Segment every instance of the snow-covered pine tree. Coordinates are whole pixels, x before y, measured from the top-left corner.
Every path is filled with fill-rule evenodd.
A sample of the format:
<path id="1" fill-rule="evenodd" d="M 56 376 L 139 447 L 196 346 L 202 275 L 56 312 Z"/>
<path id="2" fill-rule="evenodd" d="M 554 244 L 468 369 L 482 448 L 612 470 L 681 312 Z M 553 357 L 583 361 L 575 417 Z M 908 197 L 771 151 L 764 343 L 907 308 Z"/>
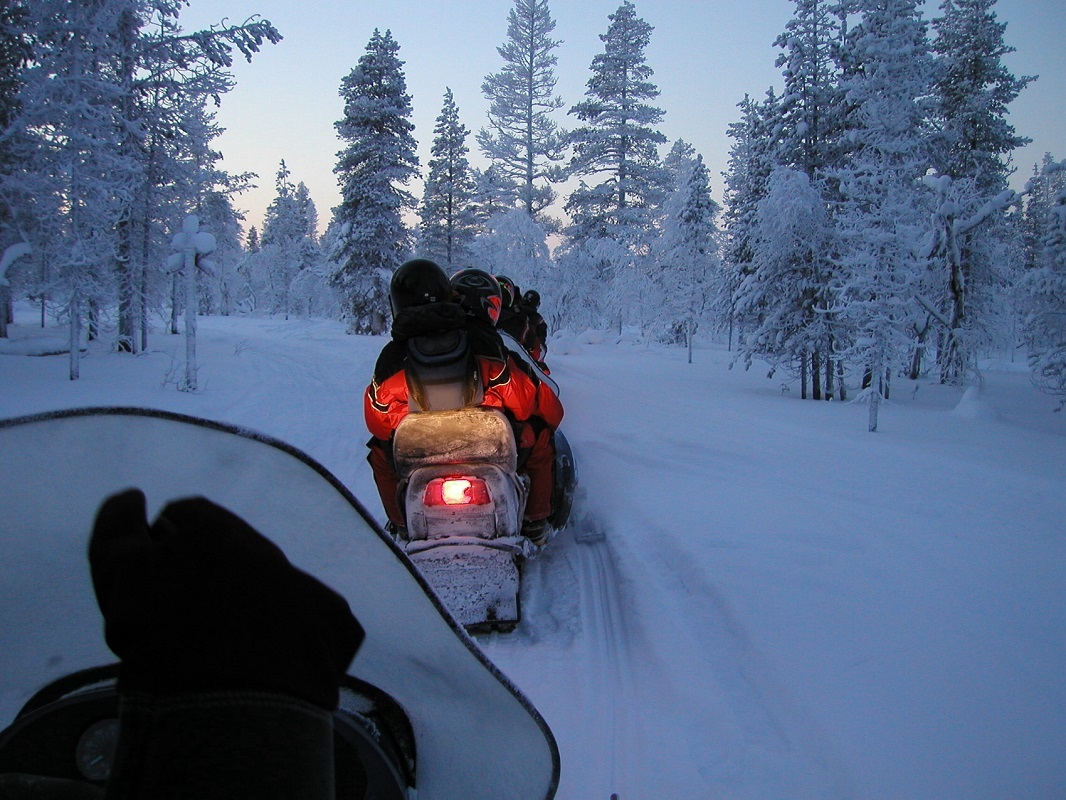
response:
<path id="1" fill-rule="evenodd" d="M 686 344 L 690 364 L 692 359 L 692 341 L 700 325 L 709 302 L 716 275 L 720 271 L 719 234 L 716 223 L 719 206 L 712 198 L 708 172 L 701 155 L 697 154 L 687 165 L 680 161 L 676 187 L 666 201 L 661 237 L 654 248 L 656 269 L 654 283 L 662 303 L 655 308 L 662 327 L 661 334 L 670 342 Z M 685 148 L 675 148 L 671 152 L 676 158 L 684 156 Z"/>
<path id="2" fill-rule="evenodd" d="M 138 163 L 139 177 L 135 193 L 126 198 L 116 230 L 116 272 L 118 288 L 118 349 L 133 351 L 147 346 L 149 307 L 160 305 L 165 278 L 154 265 L 164 263 L 172 220 L 196 208 L 205 192 L 237 192 L 248 184 L 248 176 L 230 176 L 216 165 L 222 156 L 209 146 L 221 132 L 212 110 L 219 97 L 234 86 L 229 70 L 236 49 L 249 61 L 265 42 L 277 43 L 282 37 L 270 22 L 255 16 L 238 26 L 223 23 L 188 34 L 179 25 L 180 4 L 134 0 L 110 0 L 125 3 L 116 38 L 120 46 L 116 78 L 122 87 L 123 115 L 129 122 L 118 137 L 119 149 Z M 175 293 L 171 304 L 176 305 L 181 293 Z"/>
<path id="3" fill-rule="evenodd" d="M 256 255 L 261 249 L 260 239 L 258 229 L 253 225 L 249 229 L 245 237 L 244 246 L 244 255 L 240 260 L 237 266 L 237 272 L 240 277 L 239 287 L 236 296 L 237 309 L 245 313 L 254 313 L 258 308 L 258 293 L 256 285 L 257 278 L 256 269 Z"/>
<path id="4" fill-rule="evenodd" d="M 782 50 L 776 62 L 784 77 L 784 91 L 773 114 L 779 136 L 775 160 L 778 164 L 801 171 L 807 176 L 810 187 L 822 195 L 824 204 L 832 209 L 840 205 L 834 172 L 840 166 L 845 149 L 843 138 L 845 104 L 840 86 L 840 50 L 845 29 L 846 5 L 834 0 L 795 0 L 795 14 L 774 44 Z M 821 399 L 824 379 L 825 397 L 832 397 L 834 388 L 833 353 L 835 345 L 829 291 L 833 278 L 832 256 L 836 248 L 832 240 L 833 216 L 821 218 L 825 225 L 810 230 L 796 229 L 793 234 L 802 238 L 805 234 L 818 238 L 818 247 L 809 247 L 798 241 L 793 251 L 804 248 L 811 258 L 804 260 L 811 273 L 803 282 L 805 292 L 814 292 L 813 297 L 779 297 L 776 302 L 795 307 L 809 307 L 809 321 L 825 334 L 822 341 L 807 339 L 799 372 L 802 384 L 801 395 L 807 397 L 808 376 L 814 399 Z"/>
<path id="5" fill-rule="evenodd" d="M 316 243 L 319 220 L 316 206 L 310 195 L 310 191 L 304 182 L 300 181 L 296 186 L 295 195 L 297 212 L 304 225 L 304 238 L 312 243 Z"/>
<path id="6" fill-rule="evenodd" d="M 436 121 L 435 132 L 421 206 L 419 212 L 421 220 L 418 242 L 418 252 L 422 256 L 436 261 L 447 268 L 458 268 L 467 264 L 470 246 L 478 230 L 475 205 L 476 181 L 467 156 L 469 149 L 465 143 L 469 132 L 460 122 L 458 108 L 449 87 L 445 93 L 442 110 Z"/>
<path id="7" fill-rule="evenodd" d="M 725 173 L 724 210 L 723 278 L 716 288 L 713 304 L 719 327 L 727 332 L 730 349 L 732 349 L 734 326 L 739 323 L 741 327 L 758 324 L 761 309 L 750 319 L 739 318 L 736 311 L 738 302 L 743 302 L 751 310 L 758 305 L 744 301 L 738 293 L 746 276 L 752 273 L 753 250 L 752 244 L 758 219 L 758 204 L 766 196 L 769 177 L 775 166 L 778 128 L 773 121 L 778 102 L 775 93 L 771 87 L 764 102 L 758 103 L 747 96 L 739 103 L 742 118 L 728 126 L 727 135 L 734 140 L 730 148 L 728 168 Z"/>
<path id="8" fill-rule="evenodd" d="M 296 205 L 300 219 L 304 222 L 304 235 L 297 252 L 300 266 L 290 286 L 290 304 L 293 311 L 305 317 L 340 318 L 336 294 L 328 282 L 332 269 L 326 257 L 326 250 L 318 233 L 318 213 L 307 186 L 302 181 L 297 184 L 295 191 Z"/>
<path id="9" fill-rule="evenodd" d="M 303 234 L 295 250 L 299 266 L 290 285 L 290 307 L 293 312 L 305 317 L 339 318 L 339 313 L 336 294 L 328 283 L 331 272 L 322 238 L 318 234 L 318 214 L 316 206 L 305 183 L 301 181 L 295 187 L 295 209 Z"/>
<path id="10" fill-rule="evenodd" d="M 682 139 L 678 139 L 672 143 L 671 147 L 663 161 L 663 167 L 668 173 L 671 192 L 677 189 L 680 182 L 686 178 L 698 154 L 692 144 Z"/>
<path id="11" fill-rule="evenodd" d="M 292 182 L 290 171 L 282 159 L 276 177 L 276 194 L 264 216 L 260 250 L 254 260 L 266 286 L 271 313 L 281 313 L 286 320 L 294 309 L 294 283 L 303 272 L 314 264 L 317 258 L 317 213 L 306 186 L 302 183 L 297 186 Z"/>
<path id="12" fill-rule="evenodd" d="M 260 243 L 261 269 L 271 290 L 270 303 L 272 313 L 288 313 L 288 298 L 289 284 L 298 267 L 295 249 L 305 233 L 305 225 L 298 208 L 296 196 L 296 188 L 286 162 L 282 158 L 275 175 L 275 194 L 264 215 Z M 263 256 L 269 250 L 269 256 Z"/>
<path id="13" fill-rule="evenodd" d="M 937 353 L 941 383 L 961 383 L 973 368 L 977 349 L 992 342 L 997 328 L 1004 329 L 1012 323 L 1012 313 L 1002 301 L 1024 261 L 1022 227 L 1016 216 L 1005 217 L 1004 212 L 1017 204 L 1018 195 L 1008 188 L 975 207 L 972 180 L 955 181 L 949 175 L 929 175 L 925 181 L 936 193 L 930 235 L 923 253 L 929 266 L 918 289 L 920 299 L 931 319 L 939 323 L 939 343 Z M 918 375 L 916 354 L 912 377 Z"/>
<path id="14" fill-rule="evenodd" d="M 475 223 L 482 230 L 491 218 L 517 206 L 517 198 L 514 184 L 504 177 L 496 166 L 490 165 L 485 170 L 472 169 L 476 188 L 473 204 Z"/>
<path id="15" fill-rule="evenodd" d="M 344 297 L 348 330 L 357 333 L 382 333 L 387 329 L 388 287 L 391 275 L 409 252 L 412 237 L 403 220 L 403 211 L 416 209 L 416 201 L 404 187 L 418 174 L 418 161 L 411 117 L 411 102 L 398 53 L 399 46 L 388 29 L 384 34 L 376 29 L 356 67 L 343 80 L 340 93 L 345 102 L 343 119 L 336 123 L 337 134 L 348 144 L 338 155 L 338 164 L 334 169 L 341 185 L 342 203 L 334 209 L 334 222 L 341 226 L 331 283 Z"/>
<path id="16" fill-rule="evenodd" d="M 551 330 L 568 329 L 577 332 L 592 330 L 602 331 L 613 324 L 617 328 L 619 315 L 618 306 L 623 299 L 615 294 L 615 281 L 621 266 L 631 265 L 632 253 L 623 242 L 608 238 L 588 238 L 565 241 L 554 253 L 555 273 L 549 290 L 543 293 L 542 313 L 548 321 Z M 635 301 L 631 296 L 629 305 Z"/>
<path id="17" fill-rule="evenodd" d="M 1060 190 L 1066 189 L 1066 170 L 1063 166 L 1066 162 L 1058 162 L 1051 153 L 1045 153 L 1040 164 L 1034 164 L 1032 176 L 1027 183 L 1023 193 L 1025 204 L 1022 223 L 1024 246 L 1023 272 L 1043 265 L 1044 249 L 1044 238 L 1047 231 L 1048 215 Z"/>
<path id="18" fill-rule="evenodd" d="M 1018 135 L 1008 119 L 1008 107 L 1035 77 L 1027 76 L 1016 78 L 1003 63 L 1003 57 L 1016 50 L 1005 43 L 1006 23 L 999 22 L 994 11 L 996 0 L 944 0 L 940 5 L 942 15 L 931 22 L 936 35 L 932 48 L 938 56 L 939 69 L 936 90 L 939 139 L 936 154 L 938 171 L 955 179 L 972 176 L 975 190 L 987 198 L 1002 191 L 1012 170 L 1005 161 L 1012 151 L 1029 143 L 1030 139 Z"/>
<path id="19" fill-rule="evenodd" d="M 124 6 L 118 3 L 61 4 L 43 0 L 28 7 L 29 27 L 33 32 L 34 55 L 19 92 L 19 114 L 11 125 L 25 149 L 19 154 L 23 169 L 13 181 L 16 196 L 27 202 L 25 233 L 39 262 L 51 266 L 51 285 L 47 289 L 63 307 L 69 327 L 70 361 L 69 374 L 72 381 L 80 376 L 80 354 L 87 319 L 91 335 L 99 312 L 114 296 L 110 269 L 115 253 L 115 227 L 122 209 L 122 199 L 133 195 L 137 180 L 136 160 L 114 146 L 116 134 L 125 127 L 123 87 L 116 79 L 115 67 L 119 60 L 118 29 Z"/>
<path id="20" fill-rule="evenodd" d="M 211 99 L 189 94 L 188 99 L 146 126 L 144 162 L 146 171 L 127 226 L 136 233 L 131 240 L 132 270 L 137 286 L 133 299 L 142 350 L 146 348 L 149 329 L 149 311 L 166 309 L 169 286 L 170 334 L 178 334 L 187 292 L 180 272 L 164 273 L 156 266 L 166 264 L 174 230 L 164 224 L 164 212 L 169 211 L 172 218 L 182 219 L 191 209 L 212 234 L 225 236 L 230 222 L 214 195 L 221 194 L 229 198 L 247 188 L 254 175 L 250 173 L 233 175 L 220 168 L 221 155 L 213 148 L 213 141 L 221 132 Z M 207 308 L 212 276 L 201 267 L 198 279 L 200 309 Z M 218 228 L 208 223 L 202 207 L 206 201 L 223 216 Z M 214 67 L 208 67 L 209 82 L 229 86 L 231 79 Z M 119 347 L 137 346 L 120 335 Z M 167 125 L 177 125 L 181 130 L 167 136 Z M 169 103 L 185 96 L 179 89 Z M 200 263 L 218 263 L 214 257 Z M 221 252 L 229 252 L 224 243 Z"/>
<path id="21" fill-rule="evenodd" d="M 935 281 L 926 294 L 947 322 L 937 353 L 942 382 L 962 382 L 978 348 L 991 342 L 1002 305 L 1003 290 L 1012 281 L 1011 267 L 1017 266 L 1018 230 L 1001 213 L 1009 204 L 1007 180 L 1013 170 L 1006 161 L 1012 151 L 1030 141 L 1018 135 L 1008 120 L 1008 106 L 1034 77 L 1015 78 L 1001 60 L 1014 49 L 1004 43 L 1005 23 L 999 23 L 993 10 L 996 0 L 944 0 L 940 6 L 942 16 L 933 20 L 939 71 L 935 87 L 937 131 L 934 164 L 940 174 L 951 178 L 950 190 L 944 194 L 937 218 L 939 247 L 932 255 Z"/>
<path id="22" fill-rule="evenodd" d="M 608 31 L 600 36 L 605 51 L 593 58 L 585 100 L 569 109 L 584 124 L 570 133 L 574 151 L 571 163 L 572 174 L 583 178 L 564 206 L 572 221 L 566 233 L 576 247 L 592 240 L 607 240 L 622 248 L 627 257 L 597 267 L 597 271 L 608 270 L 596 287 L 609 287 L 603 303 L 612 321 L 620 328 L 627 320 L 632 297 L 638 295 L 647 275 L 645 263 L 649 253 L 650 233 L 668 187 L 668 175 L 661 162 L 657 147 L 667 140 L 658 128 L 665 112 L 650 104 L 660 93 L 651 79 L 653 72 L 644 55 L 654 28 L 637 16 L 634 4 L 626 0 L 609 18 Z M 592 244 L 591 250 L 602 254 L 615 249 Z M 601 179 L 596 185 L 589 185 L 585 179 Z"/>
<path id="23" fill-rule="evenodd" d="M 232 82 L 225 70 L 231 63 L 234 48 L 249 58 L 266 42 L 281 39 L 271 23 L 255 18 L 240 27 L 221 26 L 187 35 L 175 23 L 182 4 L 136 0 L 106 0 L 72 5 L 64 0 L 39 0 L 26 6 L 35 53 L 18 95 L 19 111 L 0 139 L 20 143 L 22 171 L 5 183 L 5 195 L 26 219 L 21 228 L 34 245 L 36 261 L 45 277 L 33 290 L 46 296 L 58 279 L 63 282 L 71 248 L 79 250 L 78 262 L 84 261 L 87 240 L 103 262 L 92 267 L 99 292 L 88 302 L 90 333 L 105 306 L 118 301 L 118 347 L 135 350 L 139 324 L 141 347 L 147 330 L 146 298 L 151 291 L 161 302 L 165 280 L 156 264 L 161 264 L 170 220 L 195 208 L 196 197 L 182 194 L 182 187 L 206 185 L 200 174 L 220 158 L 204 144 L 218 129 L 205 123 L 204 103 L 227 91 Z M 49 195 L 64 182 L 91 181 L 94 170 L 111 188 L 98 191 L 105 203 L 92 203 L 96 216 Z M 54 228 L 62 218 L 72 222 L 74 214 L 92 235 L 80 241 L 65 240 Z M 77 152 L 83 161 L 75 176 L 62 162 Z M 46 185 L 53 166 L 64 176 Z"/>
<path id="24" fill-rule="evenodd" d="M 801 397 L 807 397 L 807 368 L 812 362 L 812 356 L 826 345 L 828 320 L 819 303 L 827 289 L 820 265 L 829 249 L 832 236 L 825 202 L 821 193 L 803 171 L 779 165 L 771 174 L 766 195 L 758 204 L 756 222 L 752 232 L 750 268 L 737 292 L 737 316 L 751 322 L 740 348 L 748 364 L 756 358 L 764 358 L 776 368 L 783 367 L 801 378 Z"/>
<path id="25" fill-rule="evenodd" d="M 1024 330 L 1033 382 L 1038 388 L 1060 398 L 1059 411 L 1066 406 L 1066 188 L 1059 188 L 1045 214 L 1046 226 L 1037 267 L 1028 270 L 1020 284 L 1023 305 L 1026 311 Z M 1066 172 L 1066 162 L 1049 165 L 1044 174 L 1049 178 L 1056 177 L 1061 186 L 1062 177 Z"/>
<path id="26" fill-rule="evenodd" d="M 910 333 L 916 311 L 915 289 L 924 263 L 920 256 L 922 234 L 930 211 L 922 180 L 929 165 L 929 107 L 934 69 L 924 22 L 916 0 L 859 0 L 860 23 L 847 34 L 847 63 L 858 66 L 845 77 L 843 85 L 849 107 L 848 135 L 852 145 L 847 164 L 840 172 L 842 194 L 840 279 L 834 309 L 850 329 L 850 346 L 844 355 L 865 368 L 868 381 L 869 431 L 877 431 L 880 402 L 887 394 L 889 377 L 907 364 L 913 343 Z"/>
<path id="27" fill-rule="evenodd" d="M 216 239 L 216 248 L 201 271 L 200 302 L 201 313 L 228 316 L 235 311 L 242 279 L 237 269 L 244 255 L 241 243 L 241 224 L 243 216 L 233 205 L 230 195 L 222 191 L 210 191 L 201 196 L 197 214 L 204 229 L 212 232 Z"/>
<path id="28" fill-rule="evenodd" d="M 574 151 L 571 163 L 572 174 L 584 178 L 603 177 L 602 181 L 592 187 L 584 183 L 569 196 L 565 207 L 574 222 L 569 231 L 571 238 L 618 238 L 628 243 L 641 242 L 649 228 L 655 210 L 664 197 L 668 179 L 659 157 L 658 146 L 668 141 L 658 128 L 665 112 L 649 103 L 659 96 L 659 90 L 650 79 L 654 72 L 646 62 L 645 53 L 654 28 L 636 16 L 635 4 L 626 0 L 609 18 L 608 31 L 600 36 L 605 52 L 594 57 L 590 68 L 593 75 L 587 80 L 586 99 L 568 111 L 585 124 L 570 133 Z"/>
<path id="29" fill-rule="evenodd" d="M 565 156 L 566 135 L 551 118 L 551 113 L 563 107 L 563 101 L 555 94 L 557 57 L 554 52 L 561 43 L 550 36 L 557 26 L 550 13 L 548 0 L 516 0 L 508 16 L 507 42 L 496 49 L 505 62 L 500 71 L 486 77 L 481 89 L 489 102 L 488 127 L 481 130 L 477 138 L 480 147 L 500 177 L 513 184 L 520 206 L 532 217 L 543 223 L 547 221 L 542 212 L 556 198 L 550 184 L 564 180 L 566 176 L 561 164 Z"/>
<path id="30" fill-rule="evenodd" d="M 776 60 L 776 66 L 783 69 L 784 89 L 775 112 L 780 131 L 777 159 L 779 163 L 804 172 L 813 183 L 821 180 L 828 168 L 837 165 L 841 159 L 844 105 L 840 84 L 840 53 L 845 28 L 841 16 L 846 10 L 838 0 L 794 0 L 795 12 L 786 29 L 773 43 L 783 51 Z"/>
<path id="31" fill-rule="evenodd" d="M 666 190 L 663 201 L 658 208 L 658 214 L 653 224 L 661 230 L 665 222 L 667 214 L 666 206 L 686 181 L 698 155 L 693 145 L 682 139 L 677 139 L 672 144 L 662 162 L 665 176 L 665 185 Z"/>

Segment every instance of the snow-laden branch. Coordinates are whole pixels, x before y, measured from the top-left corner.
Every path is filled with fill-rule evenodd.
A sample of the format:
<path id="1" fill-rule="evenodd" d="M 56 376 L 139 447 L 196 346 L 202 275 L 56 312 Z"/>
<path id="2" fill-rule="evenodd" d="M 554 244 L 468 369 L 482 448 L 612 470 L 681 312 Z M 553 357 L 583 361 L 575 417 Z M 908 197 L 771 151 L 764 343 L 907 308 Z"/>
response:
<path id="1" fill-rule="evenodd" d="M 977 227 L 994 214 L 1004 211 L 1018 200 L 1018 193 L 1012 190 L 1005 190 L 995 197 L 988 201 L 972 216 L 967 220 L 955 222 L 955 230 L 958 235 L 963 235 Z"/>
<path id="2" fill-rule="evenodd" d="M 916 293 L 914 296 L 915 300 L 937 321 L 941 323 L 946 329 L 951 330 L 952 327 L 949 319 L 940 312 L 931 301 L 920 294 Z"/>
<path id="3" fill-rule="evenodd" d="M 30 244 L 24 241 L 18 242 L 7 247 L 0 258 L 0 286 L 8 286 L 9 282 L 6 277 L 7 271 L 12 264 L 20 258 L 32 253 L 32 248 Z"/>
<path id="4" fill-rule="evenodd" d="M 945 175 L 928 175 L 923 178 L 924 183 L 939 194 L 941 201 L 934 214 L 939 220 L 951 220 L 951 226 L 955 236 L 963 236 L 977 227 L 994 214 L 1002 212 L 1019 200 L 1020 194 L 1013 190 L 1006 190 L 986 202 L 969 218 L 962 220 L 956 218 L 960 210 L 959 204 L 947 198 L 953 184 L 952 177 Z"/>

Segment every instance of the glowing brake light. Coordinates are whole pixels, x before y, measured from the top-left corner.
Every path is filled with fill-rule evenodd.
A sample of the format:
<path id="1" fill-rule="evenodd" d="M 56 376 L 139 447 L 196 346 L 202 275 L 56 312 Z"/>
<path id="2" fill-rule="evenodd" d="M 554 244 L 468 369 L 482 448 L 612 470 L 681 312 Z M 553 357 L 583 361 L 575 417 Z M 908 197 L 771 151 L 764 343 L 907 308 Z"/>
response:
<path id="1" fill-rule="evenodd" d="M 424 501 L 427 506 L 453 505 L 484 505 L 490 502 L 487 486 L 484 481 L 478 478 L 460 478 L 436 478 L 427 485 Z"/>

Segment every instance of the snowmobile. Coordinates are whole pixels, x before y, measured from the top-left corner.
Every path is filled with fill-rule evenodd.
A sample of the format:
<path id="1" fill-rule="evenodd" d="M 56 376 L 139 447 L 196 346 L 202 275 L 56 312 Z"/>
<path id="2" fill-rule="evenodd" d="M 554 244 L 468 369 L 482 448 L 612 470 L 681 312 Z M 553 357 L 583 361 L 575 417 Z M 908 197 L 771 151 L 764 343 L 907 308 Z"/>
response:
<path id="1" fill-rule="evenodd" d="M 478 406 L 482 391 L 478 372 L 461 331 L 416 337 L 408 341 L 407 371 L 410 412 L 395 430 L 392 453 L 399 480 L 400 503 L 406 515 L 407 529 L 399 543 L 448 608 L 471 633 L 513 630 L 520 620 L 520 589 L 522 564 L 540 549 L 522 534 L 522 523 L 529 491 L 529 478 L 518 471 L 519 456 L 512 424 L 500 410 Z M 565 526 L 572 506 L 577 479 L 573 453 L 564 435 L 556 430 L 553 511 L 548 523 L 553 534 Z"/>
<path id="2" fill-rule="evenodd" d="M 552 733 L 536 709 L 485 657 L 393 541 L 348 490 L 320 464 L 276 439 L 214 422 L 144 409 L 87 409 L 0 421 L 0 548 L 0 676 L 0 773 L 51 777 L 89 786 L 106 786 L 117 726 L 114 658 L 106 646 L 85 552 L 96 511 L 104 498 L 133 485 L 145 491 L 150 519 L 171 500 L 201 494 L 233 511 L 282 548 L 292 562 L 345 596 L 367 635 L 341 686 L 341 703 L 334 715 L 336 797 L 382 798 L 553 798 L 559 782 L 559 753 Z"/>

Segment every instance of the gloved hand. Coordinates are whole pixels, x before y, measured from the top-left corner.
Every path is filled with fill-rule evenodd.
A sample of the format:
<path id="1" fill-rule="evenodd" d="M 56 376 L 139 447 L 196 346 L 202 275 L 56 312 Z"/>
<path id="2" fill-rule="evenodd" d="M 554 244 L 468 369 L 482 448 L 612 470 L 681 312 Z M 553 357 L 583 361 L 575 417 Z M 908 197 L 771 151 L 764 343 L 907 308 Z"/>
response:
<path id="1" fill-rule="evenodd" d="M 144 494 L 135 488 L 107 498 L 97 515 L 89 548 L 92 581 L 104 619 L 107 644 L 121 660 L 119 691 L 169 695 L 193 692 L 262 691 L 292 695 L 331 711 L 338 703 L 338 683 L 363 639 L 363 631 L 343 598 L 311 576 L 293 567 L 280 549 L 236 515 L 204 498 L 183 499 L 169 504 L 150 527 L 147 520 Z"/>

